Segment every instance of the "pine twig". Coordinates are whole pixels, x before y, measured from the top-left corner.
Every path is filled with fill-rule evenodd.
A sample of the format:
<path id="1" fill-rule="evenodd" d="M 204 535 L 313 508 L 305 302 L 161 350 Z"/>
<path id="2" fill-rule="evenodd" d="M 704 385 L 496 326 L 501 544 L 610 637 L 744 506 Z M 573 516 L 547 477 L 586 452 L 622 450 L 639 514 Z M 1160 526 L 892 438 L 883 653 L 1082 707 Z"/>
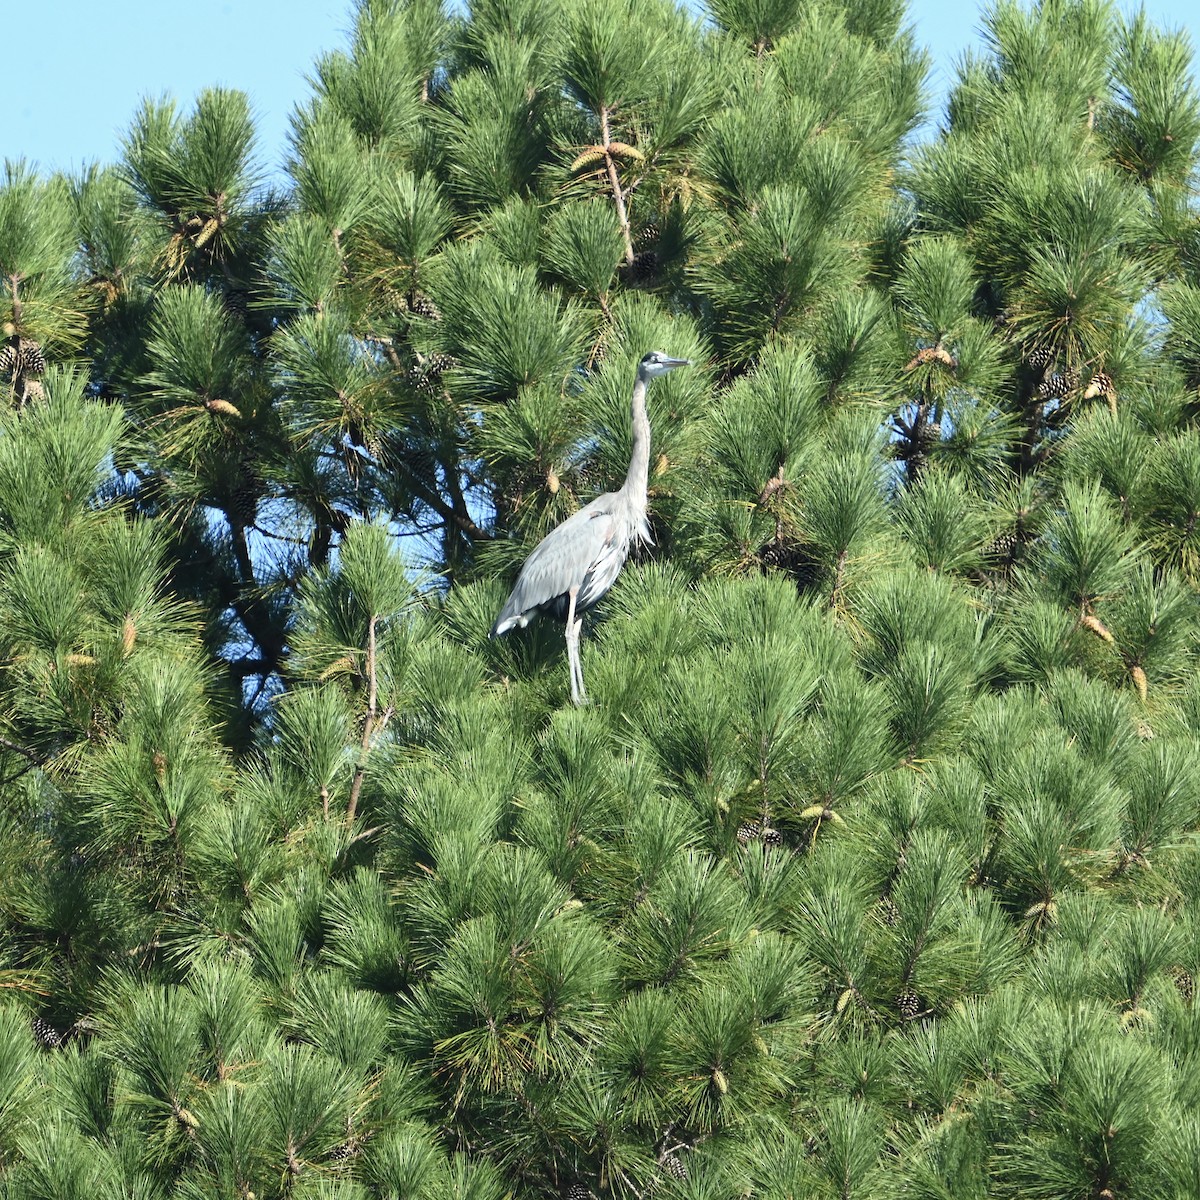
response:
<path id="1" fill-rule="evenodd" d="M 776 473 L 765 485 L 757 498 L 756 506 L 764 510 L 768 502 L 775 493 L 789 485 L 784 475 L 784 467 L 781 463 Z"/>
<path id="2" fill-rule="evenodd" d="M 368 681 L 368 702 L 359 755 L 352 782 L 346 812 L 346 825 L 351 828 L 354 822 L 365 776 L 367 761 L 371 749 L 374 735 L 383 731 L 395 711 L 390 705 L 379 717 L 378 710 L 378 688 L 376 662 L 376 641 L 377 615 L 372 614 L 369 620 L 367 637 L 366 666 Z"/>

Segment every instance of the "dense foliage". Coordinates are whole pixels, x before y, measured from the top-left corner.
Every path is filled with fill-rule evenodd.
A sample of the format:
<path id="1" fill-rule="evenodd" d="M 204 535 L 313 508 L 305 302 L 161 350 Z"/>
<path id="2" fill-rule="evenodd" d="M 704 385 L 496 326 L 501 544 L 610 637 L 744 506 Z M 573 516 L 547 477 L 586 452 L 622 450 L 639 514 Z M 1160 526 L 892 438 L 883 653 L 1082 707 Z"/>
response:
<path id="1" fill-rule="evenodd" d="M 504 0 L 359 0 L 347 49 L 321 58 L 294 122 L 285 180 L 265 181 L 245 96 L 213 89 L 187 110 L 151 101 L 133 118 L 121 163 L 66 179 L 8 163 L 0 196 L 0 985 L 0 1194 L 8 1200 L 501 1199 L 505 1197 L 1193 1200 L 1200 1195 L 1200 330 L 1199 103 L 1187 40 L 1095 0 L 1000 1 L 986 13 L 987 54 L 963 62 L 938 131 L 919 136 L 927 64 L 896 0 Z M 591 706 L 570 708 L 561 632 L 548 624 L 493 642 L 486 635 L 519 560 L 546 530 L 625 473 L 633 363 L 657 346 L 697 362 L 651 388 L 653 555 L 629 567 L 584 642 Z"/>

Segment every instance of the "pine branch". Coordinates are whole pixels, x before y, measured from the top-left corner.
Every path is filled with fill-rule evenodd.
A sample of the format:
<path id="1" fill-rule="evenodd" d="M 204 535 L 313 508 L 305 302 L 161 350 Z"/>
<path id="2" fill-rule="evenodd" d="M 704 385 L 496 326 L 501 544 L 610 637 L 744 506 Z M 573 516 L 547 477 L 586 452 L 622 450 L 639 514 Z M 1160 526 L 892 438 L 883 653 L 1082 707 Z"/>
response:
<path id="1" fill-rule="evenodd" d="M 609 119 L 610 111 L 607 106 L 601 106 L 600 111 L 601 134 L 607 173 L 625 246 L 626 265 L 632 267 L 635 260 L 632 236 L 625 196 L 617 173 L 615 161 L 611 150 L 612 142 Z"/>
<path id="2" fill-rule="evenodd" d="M 276 665 L 264 658 L 258 657 L 247 657 L 228 662 L 228 669 L 237 679 L 244 679 L 251 676 L 270 675 L 275 669 Z"/>
<path id="3" fill-rule="evenodd" d="M 476 524 L 465 509 L 465 498 L 463 502 L 463 509 L 459 510 L 450 504 L 439 494 L 419 479 L 405 463 L 401 462 L 396 466 L 404 472 L 409 486 L 421 501 L 438 513 L 445 521 L 453 524 L 477 541 L 489 541 L 493 539 L 493 535 Z"/>
<path id="4" fill-rule="evenodd" d="M 48 760 L 47 756 L 40 755 L 33 751 L 0 735 L 0 749 L 7 750 L 23 757 L 34 766 L 42 766 Z"/>
<path id="5" fill-rule="evenodd" d="M 23 277 L 17 272 L 5 272 L 11 290 L 12 300 L 13 323 L 19 330 L 23 312 L 22 303 L 19 296 L 19 284 L 23 281 Z"/>

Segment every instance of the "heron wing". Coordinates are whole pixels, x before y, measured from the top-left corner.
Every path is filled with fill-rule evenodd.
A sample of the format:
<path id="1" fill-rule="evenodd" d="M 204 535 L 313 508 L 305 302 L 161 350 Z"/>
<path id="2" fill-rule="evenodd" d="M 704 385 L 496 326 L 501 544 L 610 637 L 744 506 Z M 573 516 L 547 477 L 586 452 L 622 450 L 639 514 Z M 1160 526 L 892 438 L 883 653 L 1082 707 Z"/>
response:
<path id="1" fill-rule="evenodd" d="M 618 537 L 617 522 L 605 501 L 610 497 L 602 496 L 588 504 L 550 532 L 535 548 L 526 560 L 511 593 L 493 627 L 493 634 L 503 634 L 514 626 L 527 624 L 537 610 L 575 588 L 579 589 L 578 605 L 581 610 L 596 602 L 611 585 L 623 564 L 627 548 L 627 539 Z"/>
<path id="2" fill-rule="evenodd" d="M 611 533 L 600 548 L 584 578 L 577 599 L 577 611 L 584 611 L 595 605 L 613 586 L 627 558 L 630 540 L 621 523 L 614 521 Z"/>

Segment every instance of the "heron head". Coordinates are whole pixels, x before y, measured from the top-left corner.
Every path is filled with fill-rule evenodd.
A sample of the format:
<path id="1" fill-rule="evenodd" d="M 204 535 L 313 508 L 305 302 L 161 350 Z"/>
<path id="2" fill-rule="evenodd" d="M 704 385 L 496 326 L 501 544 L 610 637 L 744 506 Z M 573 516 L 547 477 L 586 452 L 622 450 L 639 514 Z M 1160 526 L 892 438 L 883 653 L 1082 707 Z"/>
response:
<path id="1" fill-rule="evenodd" d="M 690 360 L 669 357 L 664 351 L 656 350 L 648 353 L 639 361 L 638 374 L 647 380 L 659 377 L 678 367 L 690 365 Z"/>

